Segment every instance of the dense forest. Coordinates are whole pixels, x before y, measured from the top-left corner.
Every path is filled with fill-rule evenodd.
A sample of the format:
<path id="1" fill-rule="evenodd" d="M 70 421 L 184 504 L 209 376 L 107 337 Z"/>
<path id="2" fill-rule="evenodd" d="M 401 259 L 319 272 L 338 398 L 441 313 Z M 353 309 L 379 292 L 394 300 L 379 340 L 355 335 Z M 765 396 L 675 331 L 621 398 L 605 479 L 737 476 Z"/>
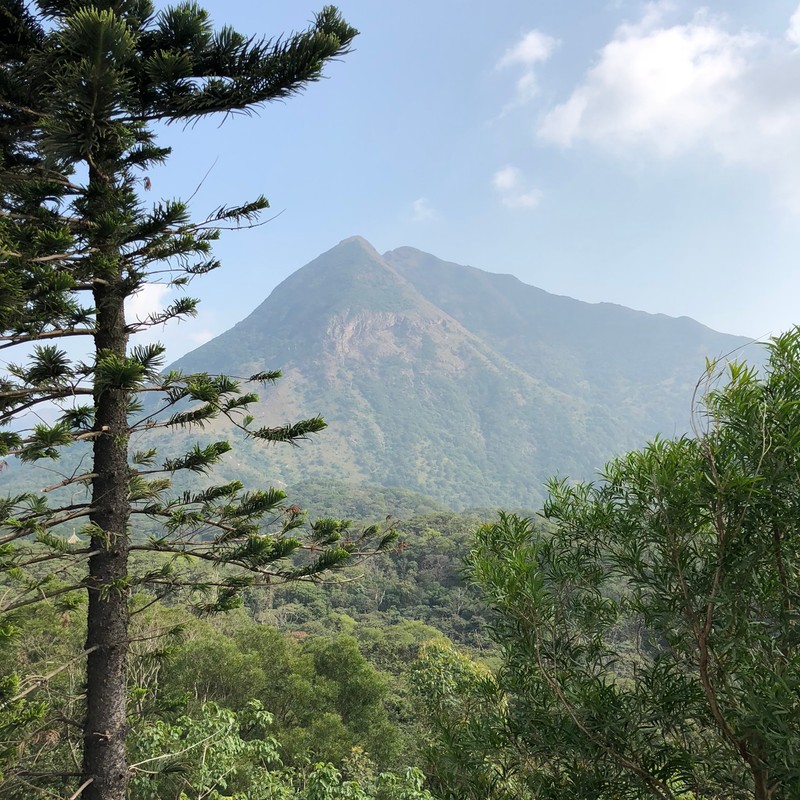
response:
<path id="1" fill-rule="evenodd" d="M 328 432 L 319 415 L 275 426 L 259 420 L 256 387 L 280 385 L 281 373 L 260 369 L 246 378 L 165 366 L 164 347 L 136 342 L 136 334 L 195 313 L 195 301 L 185 297 L 143 319 L 127 320 L 125 301 L 151 282 L 179 288 L 219 266 L 211 251 L 222 230 L 255 224 L 269 203 L 262 197 L 194 219 L 182 200 L 144 202 L 148 167 L 168 160 L 171 151 L 156 144 L 157 123 L 194 123 L 289 98 L 322 77 L 326 63 L 348 54 L 357 31 L 328 5 L 304 32 L 263 40 L 213 26 L 203 9 L 189 3 L 158 11 L 148 1 L 6 0 L 0 10 L 0 349 L 9 351 L 0 379 L 0 796 L 20 800 L 458 800 L 791 799 L 800 796 L 800 530 L 800 329 L 772 339 L 759 366 L 710 360 L 694 395 L 692 433 L 654 440 L 609 462 L 594 482 L 551 479 L 540 508 L 477 507 L 457 512 L 410 488 L 366 485 L 347 476 L 274 488 L 231 476 L 231 432 L 251 448 L 287 448 Z M 512 471 L 518 430 L 497 416 Z"/>

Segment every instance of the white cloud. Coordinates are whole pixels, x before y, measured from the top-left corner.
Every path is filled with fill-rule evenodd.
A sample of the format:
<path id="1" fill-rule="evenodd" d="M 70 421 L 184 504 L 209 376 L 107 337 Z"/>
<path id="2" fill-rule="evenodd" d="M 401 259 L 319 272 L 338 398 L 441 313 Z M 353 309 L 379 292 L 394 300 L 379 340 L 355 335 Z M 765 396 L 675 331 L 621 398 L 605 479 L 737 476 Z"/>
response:
<path id="1" fill-rule="evenodd" d="M 168 324 L 157 325 L 136 333 L 133 343 L 140 345 L 150 343 L 159 342 L 166 345 L 168 363 L 212 339 L 221 332 L 219 328 L 224 324 L 212 308 L 207 309 L 201 304 L 202 320 L 189 318 L 172 321 Z M 126 300 L 125 306 L 128 323 L 144 322 L 149 316 L 159 313 L 172 301 L 173 288 L 159 284 L 146 284 L 135 294 Z"/>
<path id="2" fill-rule="evenodd" d="M 507 50 L 498 63 L 498 69 L 514 65 L 521 65 L 529 67 L 539 62 L 547 60 L 552 54 L 558 42 L 552 37 L 537 30 L 532 30 L 523 36 L 517 44 Z"/>
<path id="3" fill-rule="evenodd" d="M 700 10 L 688 22 L 668 23 L 673 7 L 665 3 L 651 4 L 639 22 L 620 26 L 569 98 L 544 114 L 537 129 L 539 138 L 566 148 L 584 142 L 624 156 L 633 150 L 667 158 L 693 151 L 712 153 L 724 163 L 748 167 L 768 174 L 783 202 L 800 213 L 800 8 L 793 14 L 783 37 L 771 39 L 748 30 L 731 30 L 726 21 Z"/>
<path id="4" fill-rule="evenodd" d="M 492 181 L 494 188 L 501 192 L 511 191 L 518 184 L 520 175 L 519 170 L 511 166 L 507 166 L 497 171 L 494 175 Z"/>
<path id="5" fill-rule="evenodd" d="M 431 205 L 427 198 L 421 197 L 411 203 L 411 214 L 413 222 L 426 222 L 434 220 L 438 218 L 438 213 Z"/>
<path id="6" fill-rule="evenodd" d="M 522 73 L 515 83 L 516 93 L 515 105 L 520 105 L 526 103 L 538 93 L 538 84 L 535 73 L 536 65 L 548 60 L 559 44 L 558 40 L 540 31 L 534 29 L 525 34 L 517 44 L 507 50 L 497 63 L 496 69 L 504 69 L 514 67 L 522 67 Z"/>
<path id="7" fill-rule="evenodd" d="M 159 284 L 145 284 L 131 297 L 125 302 L 126 318 L 131 322 L 143 321 L 150 315 L 160 312 L 166 305 L 165 300 L 170 291 L 169 287 Z"/>
<path id="8" fill-rule="evenodd" d="M 653 28 L 654 17 L 649 16 L 638 25 L 624 25 L 601 51 L 599 60 L 566 102 L 550 111 L 542 121 L 538 132 L 544 138 L 568 147 L 580 138 L 621 148 L 640 143 L 665 156 L 685 150 L 714 135 L 720 123 L 732 115 L 741 101 L 741 81 L 749 68 L 749 58 L 761 39 L 749 33 L 730 34 L 699 13 L 690 24 Z"/>
<path id="9" fill-rule="evenodd" d="M 492 183 L 493 187 L 500 197 L 502 203 L 510 208 L 524 208 L 529 209 L 537 207 L 541 200 L 542 194 L 540 190 L 527 186 L 520 171 L 515 167 L 508 165 L 498 170 L 492 177 Z"/>
<path id="10" fill-rule="evenodd" d="M 786 37 L 788 41 L 796 47 L 800 47 L 800 8 L 799 6 L 790 19 L 788 28 L 786 32 Z"/>

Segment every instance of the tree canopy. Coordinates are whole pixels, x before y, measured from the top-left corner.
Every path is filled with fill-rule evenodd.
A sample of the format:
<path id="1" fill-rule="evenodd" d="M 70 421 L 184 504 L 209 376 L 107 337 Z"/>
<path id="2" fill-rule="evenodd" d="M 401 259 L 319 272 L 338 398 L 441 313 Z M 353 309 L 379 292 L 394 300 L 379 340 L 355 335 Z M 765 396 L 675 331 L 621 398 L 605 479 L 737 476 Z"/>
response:
<path id="1" fill-rule="evenodd" d="M 504 654 L 499 684 L 508 701 L 506 749 L 536 798 L 756 798 L 762 800 L 796 797 L 800 791 L 800 718 L 797 713 L 800 666 L 797 618 L 800 565 L 800 330 L 773 339 L 763 374 L 741 364 L 711 365 L 695 413 L 695 436 L 659 440 L 610 463 L 597 483 L 552 482 L 544 513 L 552 529 L 508 514 L 480 530 L 470 560 L 471 574 L 497 613 L 495 632 Z"/>

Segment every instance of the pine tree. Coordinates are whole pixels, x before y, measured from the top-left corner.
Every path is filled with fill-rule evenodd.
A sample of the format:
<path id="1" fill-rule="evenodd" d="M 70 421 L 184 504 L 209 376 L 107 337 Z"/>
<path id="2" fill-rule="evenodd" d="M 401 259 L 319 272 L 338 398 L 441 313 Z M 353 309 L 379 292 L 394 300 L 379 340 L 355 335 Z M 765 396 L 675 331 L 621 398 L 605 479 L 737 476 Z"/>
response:
<path id="1" fill-rule="evenodd" d="M 210 250 L 222 227 L 250 224 L 269 205 L 263 196 L 237 207 L 223 207 L 195 222 L 182 201 L 161 201 L 148 208 L 142 198 L 146 168 L 166 161 L 170 150 L 157 146 L 153 125 L 251 111 L 268 101 L 290 97 L 321 76 L 325 62 L 347 53 L 356 33 L 333 7 L 325 7 L 306 32 L 270 40 L 247 38 L 227 26 L 215 31 L 206 12 L 191 2 L 156 12 L 150 0 L 35 0 L 2 0 L 0 22 L 0 349 L 16 354 L 0 376 L 0 458 L 28 462 L 58 458 L 67 446 L 91 447 L 91 456 L 44 492 L 26 492 L 0 499 L 0 555 L 6 588 L 0 599 L 0 635 L 12 634 L 15 613 L 38 601 L 73 603 L 87 596 L 86 691 L 81 775 L 66 784 L 67 794 L 93 800 L 123 800 L 130 777 L 126 746 L 126 667 L 131 591 L 142 585 L 162 595 L 192 583 L 186 556 L 222 566 L 206 608 L 223 608 L 235 602 L 241 588 L 257 580 L 312 578 L 375 545 L 366 543 L 376 530 L 350 536 L 346 523 L 324 519 L 311 526 L 306 539 L 298 538 L 303 516 L 282 506 L 283 493 L 273 489 L 246 492 L 238 481 L 175 494 L 170 480 L 177 472 L 204 473 L 231 448 L 226 441 L 198 443 L 181 456 L 159 461 L 155 449 L 129 453 L 130 436 L 145 431 L 198 426 L 221 416 L 258 441 L 295 443 L 325 426 L 319 417 L 280 427 L 256 427 L 246 408 L 258 398 L 230 376 L 162 372 L 164 349 L 159 345 L 136 345 L 134 335 L 155 325 L 195 314 L 197 302 L 185 296 L 142 321 L 126 321 L 124 302 L 149 282 L 179 287 L 219 266 Z M 20 683 L 6 682 L 3 710 L 22 720 Z M 132 535 L 143 518 L 158 523 L 158 532 L 146 540 Z M 86 488 L 86 498 L 56 504 L 57 490 Z M 64 339 L 85 339 L 89 357 L 74 358 Z M 88 545 L 68 541 L 69 526 L 81 525 Z M 143 572 L 135 558 L 142 553 L 158 555 Z M 56 408 L 57 420 L 46 423 L 37 411 Z M 280 375 L 266 372 L 250 379 L 269 383 Z M 161 404 L 138 399 L 160 392 Z"/>

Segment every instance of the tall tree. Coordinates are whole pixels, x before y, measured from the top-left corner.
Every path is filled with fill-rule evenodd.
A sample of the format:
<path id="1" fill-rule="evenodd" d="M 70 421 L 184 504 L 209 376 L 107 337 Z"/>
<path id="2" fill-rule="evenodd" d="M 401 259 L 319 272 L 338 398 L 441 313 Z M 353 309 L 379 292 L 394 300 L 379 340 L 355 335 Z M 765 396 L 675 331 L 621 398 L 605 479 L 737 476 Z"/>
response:
<path id="1" fill-rule="evenodd" d="M 328 5 L 305 32 L 275 39 L 248 38 L 227 26 L 215 31 L 206 12 L 191 2 L 156 12 L 150 0 L 35 0 L 2 0 L 0 20 L 0 349 L 19 353 L 0 379 L 0 458 L 14 456 L 23 462 L 59 458 L 62 448 L 82 442 L 92 452 L 45 493 L 26 492 L 0 500 L 0 543 L 5 579 L 17 588 L 0 599 L 5 633 L 11 630 L 15 611 L 40 600 L 88 594 L 86 697 L 81 775 L 68 793 L 92 800 L 123 800 L 130 777 L 126 746 L 126 660 L 131 589 L 145 582 L 163 593 L 192 582 L 178 556 L 202 559 L 222 565 L 211 606 L 224 607 L 248 581 L 314 576 L 345 561 L 374 530 L 350 537 L 345 524 L 325 519 L 313 525 L 305 545 L 293 532 L 304 523 L 296 509 L 281 509 L 282 492 L 270 489 L 246 492 L 238 481 L 170 496 L 170 477 L 178 472 L 203 473 L 231 447 L 226 441 L 196 444 L 185 454 L 159 462 L 154 449 L 129 453 L 131 435 L 144 431 L 200 425 L 222 415 L 251 437 L 268 442 L 295 442 L 325 427 L 320 417 L 277 428 L 255 426 L 246 409 L 257 397 L 226 376 L 160 374 L 164 351 L 160 345 L 133 345 L 130 339 L 146 328 L 195 313 L 196 301 L 183 297 L 143 320 L 127 321 L 124 302 L 149 282 L 178 287 L 219 266 L 210 249 L 221 228 L 251 223 L 268 205 L 263 197 L 236 207 L 221 206 L 204 220 L 192 221 L 185 203 L 173 200 L 146 206 L 139 191 L 149 183 L 142 170 L 165 161 L 170 151 L 156 144 L 154 125 L 253 110 L 268 101 L 289 97 L 320 77 L 325 62 L 347 53 L 356 32 Z M 132 536 L 133 519 L 149 518 L 160 526 L 150 538 Z M 86 357 L 70 357 L 63 341 L 77 336 L 90 340 Z M 143 550 L 162 554 L 144 573 L 131 559 Z M 69 543 L 65 524 L 82 524 L 88 545 Z M 49 502 L 61 490 L 86 486 L 88 497 Z M 162 392 L 162 405 L 139 403 L 141 392 Z M 305 559 L 285 560 L 305 547 L 314 552 Z M 251 379 L 270 382 L 279 376 L 270 372 Z M 56 408 L 56 422 L 43 421 Z"/>
<path id="2" fill-rule="evenodd" d="M 508 697 L 507 750 L 537 798 L 746 798 L 784 800 L 800 796 L 800 639 L 797 634 L 800 582 L 800 329 L 772 340 L 763 374 L 734 363 L 723 373 L 711 365 L 704 399 L 697 410 L 695 436 L 656 441 L 607 465 L 602 482 L 591 484 L 552 483 L 545 513 L 553 528 L 536 528 L 527 520 L 508 515 L 481 530 L 470 558 L 471 574 L 497 612 L 496 634 L 504 652 L 499 684 Z"/>

